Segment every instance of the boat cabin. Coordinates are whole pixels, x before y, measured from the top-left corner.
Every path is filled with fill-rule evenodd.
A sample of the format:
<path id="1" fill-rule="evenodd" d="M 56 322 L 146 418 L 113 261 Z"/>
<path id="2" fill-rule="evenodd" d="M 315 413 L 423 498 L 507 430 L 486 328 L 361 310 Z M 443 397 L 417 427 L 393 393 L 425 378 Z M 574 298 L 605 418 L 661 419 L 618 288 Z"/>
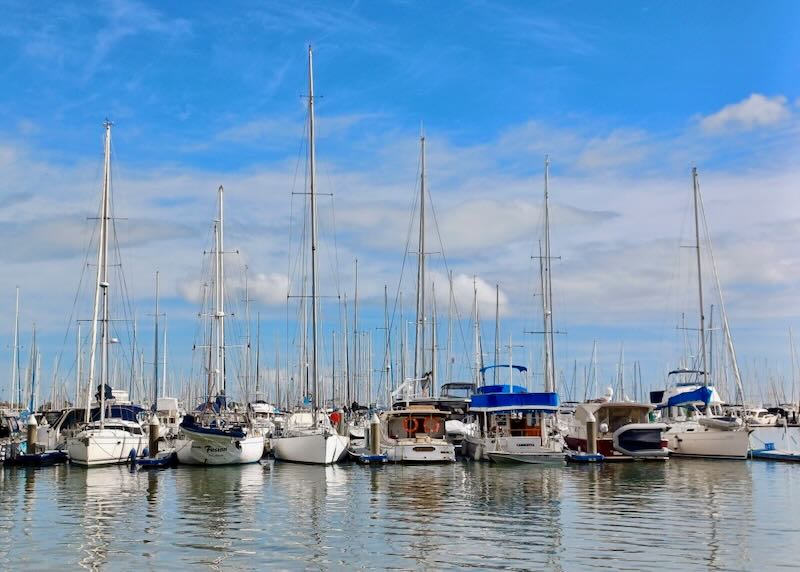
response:
<path id="1" fill-rule="evenodd" d="M 397 440 L 404 439 L 415 439 L 426 435 L 432 439 L 445 439 L 446 433 L 446 413 L 434 408 L 414 406 L 412 405 L 405 409 L 396 409 L 385 413 L 387 436 L 391 439 Z"/>

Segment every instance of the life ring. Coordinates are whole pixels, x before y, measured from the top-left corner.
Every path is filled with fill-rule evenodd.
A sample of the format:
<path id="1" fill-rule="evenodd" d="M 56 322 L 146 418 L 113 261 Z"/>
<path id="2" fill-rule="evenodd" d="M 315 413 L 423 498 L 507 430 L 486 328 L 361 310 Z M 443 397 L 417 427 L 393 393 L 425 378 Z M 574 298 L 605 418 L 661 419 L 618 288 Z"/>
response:
<path id="1" fill-rule="evenodd" d="M 431 417 L 426 417 L 423 423 L 423 428 L 426 434 L 435 434 L 441 431 L 442 425 L 441 420 L 437 418 Z"/>
<path id="2" fill-rule="evenodd" d="M 407 433 L 415 433 L 418 428 L 418 419 L 411 417 L 406 417 L 403 421 L 403 427 Z"/>

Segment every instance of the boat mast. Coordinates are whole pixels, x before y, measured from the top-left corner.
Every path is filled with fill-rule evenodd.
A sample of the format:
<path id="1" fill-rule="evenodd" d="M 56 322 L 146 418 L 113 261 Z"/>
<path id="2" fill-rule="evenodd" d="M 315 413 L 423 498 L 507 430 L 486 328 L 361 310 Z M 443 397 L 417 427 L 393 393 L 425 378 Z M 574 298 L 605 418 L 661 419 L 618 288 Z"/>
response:
<path id="1" fill-rule="evenodd" d="M 107 272 L 109 201 L 110 172 L 111 134 L 112 123 L 106 119 L 103 125 L 105 130 L 104 153 L 104 169 L 103 188 L 101 200 L 100 227 L 95 293 L 93 306 L 92 329 L 92 339 L 90 351 L 89 379 L 85 415 L 85 421 L 89 423 L 91 412 L 91 394 L 93 390 L 95 381 L 95 368 L 97 349 L 97 339 L 100 309 L 102 303 L 102 320 L 100 387 L 100 429 L 104 426 L 105 384 L 107 380 L 107 352 L 108 338 L 107 334 L 108 318 L 108 291 Z"/>
<path id="2" fill-rule="evenodd" d="M 400 348 L 399 355 L 401 379 L 400 380 L 400 384 L 405 383 L 407 375 L 407 325 L 405 319 L 402 290 L 399 294 L 400 318 L 400 334 L 399 338 Z M 391 406 L 390 401 L 386 405 Z"/>
<path id="3" fill-rule="evenodd" d="M 353 340 L 353 353 L 354 371 L 353 375 L 354 387 L 354 394 L 357 402 L 361 400 L 359 398 L 363 389 L 359 382 L 360 370 L 363 366 L 360 358 L 361 346 L 359 338 L 358 321 L 359 317 L 358 300 L 358 260 L 356 257 L 354 269 L 355 275 L 353 306 L 353 328 L 352 332 Z"/>
<path id="4" fill-rule="evenodd" d="M 154 366 L 153 389 L 153 401 L 151 409 L 154 413 L 157 409 L 159 374 L 159 271 L 156 271 L 155 276 L 155 305 L 154 328 Z"/>
<path id="5" fill-rule="evenodd" d="M 280 409 L 282 400 L 281 398 L 280 385 L 280 355 L 279 344 L 276 337 L 276 341 L 275 345 L 276 349 L 275 360 L 275 402 L 278 409 Z"/>
<path id="6" fill-rule="evenodd" d="M 167 356 L 168 352 L 167 347 L 167 339 L 168 321 L 166 313 L 164 313 L 164 325 L 162 337 L 162 347 L 161 354 L 162 358 L 161 371 L 161 394 L 165 396 L 172 392 L 167 392 Z"/>
<path id="7" fill-rule="evenodd" d="M 345 362 L 344 366 L 345 384 L 345 398 L 346 404 L 349 408 L 352 402 L 351 389 L 350 350 L 349 343 L 349 325 L 347 305 L 347 295 L 345 292 L 343 301 L 344 305 L 344 331 L 343 335 L 344 345 L 344 354 Z"/>
<path id="8" fill-rule="evenodd" d="M 15 315 L 14 338 L 12 353 L 11 396 L 10 394 L 11 408 L 14 409 L 16 404 L 21 408 L 21 381 L 19 378 L 19 294 L 19 286 L 16 286 L 16 292 Z M 19 394 L 16 400 L 15 393 Z"/>
<path id="9" fill-rule="evenodd" d="M 495 326 L 494 349 L 494 365 L 498 365 L 500 360 L 499 337 L 499 284 L 496 284 L 495 317 Z M 499 375 L 498 368 L 494 368 L 494 383 L 497 384 Z"/>
<path id="10" fill-rule="evenodd" d="M 692 167 L 694 209 L 695 229 L 696 241 L 696 255 L 698 282 L 699 315 L 700 321 L 699 328 L 702 373 L 704 386 L 708 386 L 708 376 L 706 358 L 705 327 L 705 322 L 702 281 L 701 254 L 699 236 L 699 212 L 698 203 L 699 185 L 697 167 Z"/>
<path id="11" fill-rule="evenodd" d="M 481 385 L 481 376 L 480 371 L 482 366 L 480 336 L 480 327 L 478 311 L 477 280 L 476 276 L 473 276 L 473 313 L 474 355 L 474 368 L 475 366 L 474 380 L 476 388 Z"/>
<path id="12" fill-rule="evenodd" d="M 311 367 L 312 385 L 312 412 L 316 410 L 318 398 L 318 338 L 318 308 L 317 243 L 315 177 L 315 148 L 314 115 L 313 72 L 313 58 L 311 45 L 309 46 L 308 55 L 309 91 L 309 156 L 310 206 L 311 246 L 311 276 L 312 282 L 311 286 L 312 294 L 311 298 L 312 304 L 312 363 Z M 313 414 L 314 426 L 318 424 L 317 414 Z"/>
<path id="13" fill-rule="evenodd" d="M 218 189 L 219 203 L 219 216 L 217 238 L 217 279 L 215 295 L 216 299 L 216 310 L 215 315 L 217 328 L 216 349 L 218 389 L 221 395 L 225 395 L 225 404 L 227 404 L 225 350 L 224 311 L 224 229 L 224 190 L 221 184 Z"/>
<path id="14" fill-rule="evenodd" d="M 245 291 L 244 293 L 245 297 L 244 301 L 245 307 L 245 338 L 246 336 L 244 367 L 244 399 L 245 403 L 249 403 L 250 399 L 250 383 L 252 371 L 251 362 L 251 329 L 249 287 L 249 268 L 246 264 L 244 268 Z"/>
<path id="15" fill-rule="evenodd" d="M 452 382 L 453 365 L 452 348 L 452 334 L 453 312 L 454 299 L 453 284 L 453 275 L 451 270 L 448 277 L 449 281 L 448 315 L 447 330 L 446 369 L 445 379 L 447 383 Z"/>
<path id="16" fill-rule="evenodd" d="M 384 351 L 383 378 L 384 388 L 388 389 L 390 385 L 390 377 L 391 369 L 390 362 L 391 356 L 389 323 L 388 306 L 388 287 L 386 284 L 384 287 Z"/>
<path id="17" fill-rule="evenodd" d="M 793 338 L 792 329 L 790 325 L 789 330 L 790 358 L 791 358 L 791 398 L 790 403 L 795 403 L 796 389 L 796 377 L 797 363 L 795 347 L 793 342 Z"/>
<path id="18" fill-rule="evenodd" d="M 78 407 L 78 404 L 80 395 L 80 385 L 82 374 L 82 368 L 81 339 L 81 327 L 79 322 L 76 327 L 76 389 L 74 407 Z"/>
<path id="19" fill-rule="evenodd" d="M 545 355 L 545 391 L 556 391 L 556 382 L 554 356 L 554 339 L 552 311 L 551 257 L 549 211 L 549 169 L 550 163 L 549 156 L 545 156 L 544 185 L 544 247 L 541 266 L 543 272 L 542 279 L 542 294 L 544 319 Z"/>
<path id="20" fill-rule="evenodd" d="M 425 205 L 425 137 L 423 132 L 420 137 L 421 153 L 420 200 L 418 255 L 417 292 L 416 319 L 415 346 L 414 381 L 415 388 L 418 381 L 425 372 L 425 360 L 424 356 L 425 340 L 424 322 L 425 318 Z"/>
<path id="21" fill-rule="evenodd" d="M 436 395 L 436 384 L 438 375 L 437 368 L 437 354 L 436 350 L 437 336 L 436 328 L 437 322 L 436 314 L 435 281 L 432 285 L 431 308 L 432 306 L 431 335 L 431 375 L 428 381 L 428 386 L 425 392 L 427 396 L 431 396 L 432 397 Z"/>
<path id="22" fill-rule="evenodd" d="M 28 407 L 28 410 L 32 416 L 35 411 L 36 399 L 35 401 L 36 382 L 38 371 L 39 358 L 36 337 L 36 326 L 34 322 L 32 337 L 30 366 L 31 370 L 30 385 L 30 391 Z"/>
<path id="23" fill-rule="evenodd" d="M 260 334 L 261 330 L 260 325 L 260 312 L 257 312 L 257 341 L 255 371 L 255 399 L 257 402 L 260 389 L 260 352 L 261 348 L 260 339 Z"/>

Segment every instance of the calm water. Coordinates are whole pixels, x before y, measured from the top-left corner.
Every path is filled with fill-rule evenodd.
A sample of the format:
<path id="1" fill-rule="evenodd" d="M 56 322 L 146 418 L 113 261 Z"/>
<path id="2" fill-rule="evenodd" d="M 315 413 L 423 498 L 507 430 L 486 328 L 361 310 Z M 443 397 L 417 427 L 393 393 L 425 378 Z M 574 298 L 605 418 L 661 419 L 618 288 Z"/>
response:
<path id="1" fill-rule="evenodd" d="M 325 468 L 283 464 L 209 468 L 183 467 L 160 471 L 132 473 L 125 467 L 85 469 L 68 465 L 43 469 L 4 469 L 0 474 L 0 569 L 54 570 L 83 568 L 120 570 L 217 569 L 224 570 L 386 568 L 419 569 L 490 568 L 573 570 L 748 570 L 796 569 L 800 568 L 800 466 L 773 463 L 678 460 L 663 462 L 553 468 L 460 463 L 438 466 L 389 466 L 376 468 L 348 465 Z"/>

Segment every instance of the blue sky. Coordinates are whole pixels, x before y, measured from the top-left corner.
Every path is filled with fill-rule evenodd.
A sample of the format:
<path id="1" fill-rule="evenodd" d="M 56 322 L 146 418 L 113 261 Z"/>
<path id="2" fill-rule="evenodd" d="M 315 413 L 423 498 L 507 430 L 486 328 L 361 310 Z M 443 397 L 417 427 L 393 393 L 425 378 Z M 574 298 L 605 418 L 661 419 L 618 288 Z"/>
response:
<path id="1" fill-rule="evenodd" d="M 5 88 L 0 96 L 0 207 L 6 271 L 0 281 L 8 341 L 12 329 L 14 285 L 22 287 L 24 336 L 36 320 L 43 339 L 43 369 L 48 370 L 62 345 L 79 276 L 99 193 L 103 118 L 114 120 L 115 192 L 123 229 L 128 280 L 138 316 L 152 312 L 152 273 L 159 268 L 170 325 L 169 353 L 177 375 L 189 376 L 198 305 L 191 291 L 199 276 L 218 184 L 227 186 L 228 237 L 250 269 L 256 291 L 252 312 L 266 316 L 265 345 L 284 329 L 290 217 L 298 211 L 290 193 L 302 187 L 302 156 L 307 43 L 314 44 L 320 139 L 318 148 L 322 191 L 335 193 L 340 290 L 352 293 L 353 258 L 359 257 L 365 329 L 379 327 L 384 283 L 396 293 L 417 164 L 417 134 L 423 120 L 429 147 L 429 182 L 451 268 L 460 278 L 459 307 L 467 313 L 473 274 L 481 279 L 484 316 L 490 312 L 493 285 L 499 282 L 503 297 L 503 337 L 520 337 L 538 321 L 530 294 L 536 275 L 529 262 L 539 232 L 543 155 L 553 157 L 554 247 L 563 258 L 555 267 L 556 314 L 568 335 L 558 338 L 560 367 L 587 361 L 593 338 L 600 341 L 605 378 L 613 377 L 620 343 L 625 342 L 627 363 L 640 360 L 646 380 L 658 385 L 676 354 L 673 342 L 681 311 L 694 312 L 687 255 L 678 247 L 689 242 L 690 168 L 699 166 L 716 256 L 740 359 L 755 388 L 789 375 L 787 330 L 800 313 L 795 297 L 798 226 L 796 193 L 798 137 L 798 5 L 789 1 L 766 7 L 744 2 L 492 3 L 255 3 L 142 3 L 125 0 L 91 5 L 67 2 L 34 6 L 3 2 L 0 29 L 0 65 Z M 323 230 L 330 230 L 332 212 L 323 205 Z"/>

